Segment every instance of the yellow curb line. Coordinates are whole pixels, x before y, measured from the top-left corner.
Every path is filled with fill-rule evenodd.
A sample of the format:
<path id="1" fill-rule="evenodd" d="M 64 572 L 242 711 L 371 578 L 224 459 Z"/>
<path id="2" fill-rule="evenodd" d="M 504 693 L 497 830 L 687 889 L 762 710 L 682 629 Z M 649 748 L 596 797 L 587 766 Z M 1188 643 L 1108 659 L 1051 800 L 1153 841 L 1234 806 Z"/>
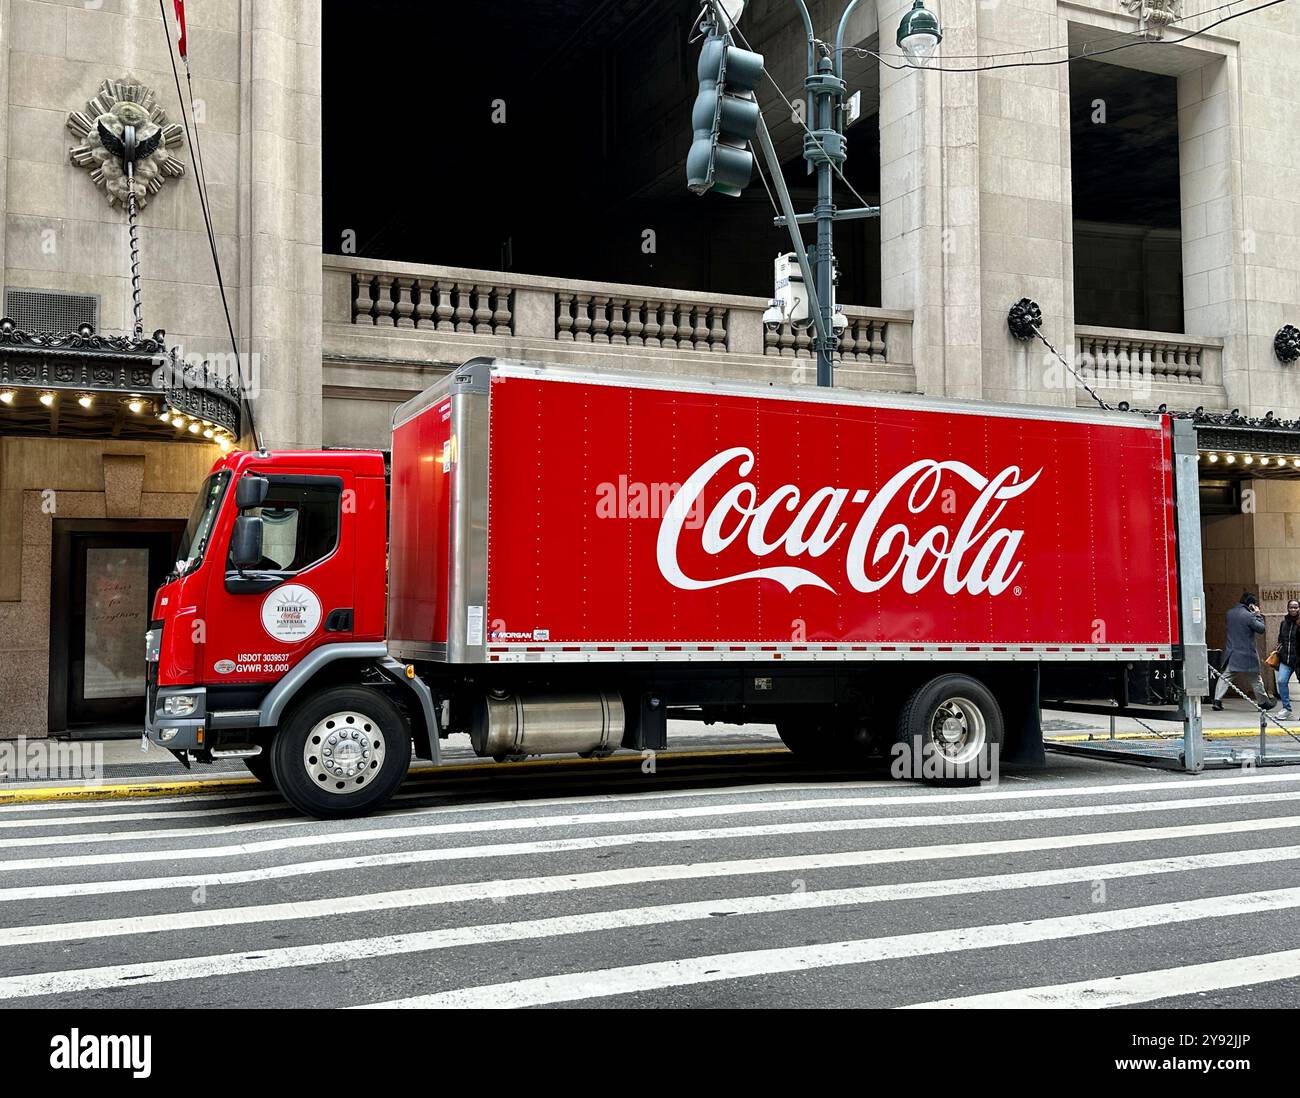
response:
<path id="1" fill-rule="evenodd" d="M 88 786 L 34 787 L 0 793 L 0 805 L 81 800 L 110 800 L 134 797 L 147 798 L 178 794 L 195 793 L 213 789 L 255 786 L 260 784 L 255 778 L 194 780 L 169 782 L 150 782 L 137 784 Z"/>
<path id="2" fill-rule="evenodd" d="M 247 777 L 112 785 L 86 786 L 33 787 L 0 792 L 0 805 L 87 800 L 141 799 L 182 794 L 198 794 L 213 790 L 263 788 L 269 793 L 275 792 L 252 777 Z M 639 754 L 617 755 L 604 758 L 544 759 L 521 760 L 509 765 L 511 770 L 530 768 L 640 762 L 644 756 Z M 786 747 L 717 750 L 716 751 L 664 752 L 661 757 L 674 759 L 748 755 L 788 754 Z M 501 764 L 490 762 L 441 766 L 422 766 L 408 771 L 408 777 L 433 773 L 440 775 L 493 770 L 504 773 Z"/>
<path id="3" fill-rule="evenodd" d="M 1217 729 L 1203 730 L 1203 738 L 1209 740 L 1235 738 L 1258 738 L 1258 728 L 1244 728 L 1242 729 Z M 1087 734 L 1076 734 L 1061 736 L 1044 733 L 1044 742 L 1099 742 L 1111 739 L 1108 732 L 1096 732 Z M 1114 740 L 1136 740 L 1158 738 L 1147 732 L 1122 732 L 1115 735 Z M 1289 732 L 1270 726 L 1265 733 L 1270 736 L 1284 736 Z M 1290 730 L 1291 734 L 1300 735 L 1300 727 Z M 1168 738 L 1181 738 L 1181 734 L 1171 734 Z"/>

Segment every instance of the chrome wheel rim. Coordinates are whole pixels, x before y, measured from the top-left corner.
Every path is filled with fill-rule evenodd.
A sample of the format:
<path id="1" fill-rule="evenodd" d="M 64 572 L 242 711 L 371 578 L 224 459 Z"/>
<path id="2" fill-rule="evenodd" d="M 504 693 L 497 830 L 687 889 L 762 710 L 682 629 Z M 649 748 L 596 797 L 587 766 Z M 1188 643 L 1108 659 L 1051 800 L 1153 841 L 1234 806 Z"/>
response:
<path id="1" fill-rule="evenodd" d="M 987 726 L 984 716 L 976 704 L 964 697 L 952 697 L 939 704 L 932 713 L 930 720 L 930 737 L 936 751 L 946 760 L 955 764 L 964 764 L 977 760 L 987 743 Z"/>
<path id="2" fill-rule="evenodd" d="M 334 795 L 344 795 L 354 793 L 370 784 L 382 769 L 385 755 L 384 737 L 375 719 L 356 711 L 341 711 L 329 715 L 315 724 L 307 736 L 303 751 L 303 764 L 314 785 Z"/>

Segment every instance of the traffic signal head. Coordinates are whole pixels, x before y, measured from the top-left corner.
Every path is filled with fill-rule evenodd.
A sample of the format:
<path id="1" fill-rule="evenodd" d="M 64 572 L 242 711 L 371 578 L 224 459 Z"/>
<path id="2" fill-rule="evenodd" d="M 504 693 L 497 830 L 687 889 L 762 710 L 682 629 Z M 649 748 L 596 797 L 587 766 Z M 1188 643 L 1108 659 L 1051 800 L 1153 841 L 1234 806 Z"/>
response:
<path id="1" fill-rule="evenodd" d="M 753 91 L 763 74 L 763 55 L 731 46 L 723 36 L 710 35 L 705 38 L 698 66 L 700 88 L 692 113 L 693 140 L 687 159 L 688 188 L 699 195 L 712 190 L 735 197 L 750 182 L 754 156 L 747 146 L 757 132 L 760 111 Z"/>

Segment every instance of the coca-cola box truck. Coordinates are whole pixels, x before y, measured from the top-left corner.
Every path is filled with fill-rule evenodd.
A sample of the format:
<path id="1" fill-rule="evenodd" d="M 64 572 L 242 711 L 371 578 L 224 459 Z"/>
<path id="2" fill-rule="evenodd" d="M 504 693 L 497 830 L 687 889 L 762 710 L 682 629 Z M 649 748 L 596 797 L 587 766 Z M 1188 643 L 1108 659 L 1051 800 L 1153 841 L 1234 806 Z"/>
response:
<path id="1" fill-rule="evenodd" d="M 219 459 L 199 494 L 174 574 L 157 593 L 149 637 L 147 736 L 189 762 L 236 756 L 306 813 L 332 817 L 374 810 L 396 790 L 414 752 L 437 761 L 442 738 L 467 732 L 476 754 L 506 761 L 530 755 L 665 749 L 669 719 L 773 723 L 792 752 L 826 765 L 914 751 L 912 772 L 947 780 L 983 773 L 994 760 L 1042 761 L 1041 704 L 1171 706 L 1196 715 L 1206 689 L 1195 446 L 1189 423 L 1135 413 L 969 403 L 914 396 L 605 373 L 476 358 L 396 411 L 388 481 L 380 452 L 234 452 Z"/>

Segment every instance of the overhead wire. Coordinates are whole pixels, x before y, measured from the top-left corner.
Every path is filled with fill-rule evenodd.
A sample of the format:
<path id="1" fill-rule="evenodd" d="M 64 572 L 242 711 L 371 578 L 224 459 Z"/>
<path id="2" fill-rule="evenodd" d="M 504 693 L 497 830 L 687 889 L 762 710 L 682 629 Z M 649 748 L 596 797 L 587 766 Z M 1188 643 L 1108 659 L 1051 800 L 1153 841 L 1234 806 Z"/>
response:
<path id="1" fill-rule="evenodd" d="M 263 448 L 261 436 L 256 425 L 251 399 L 248 395 L 243 373 L 243 365 L 225 286 L 208 195 L 206 175 L 203 164 L 191 75 L 187 58 L 185 62 L 189 95 L 189 111 L 186 110 L 186 96 L 181 84 L 164 0 L 158 0 L 169 59 L 180 106 L 181 117 L 187 140 L 194 153 L 194 177 L 219 293 L 234 357 L 241 402 L 248 415 L 250 430 L 259 451 Z M 189 120 L 194 115 L 193 129 Z"/>

